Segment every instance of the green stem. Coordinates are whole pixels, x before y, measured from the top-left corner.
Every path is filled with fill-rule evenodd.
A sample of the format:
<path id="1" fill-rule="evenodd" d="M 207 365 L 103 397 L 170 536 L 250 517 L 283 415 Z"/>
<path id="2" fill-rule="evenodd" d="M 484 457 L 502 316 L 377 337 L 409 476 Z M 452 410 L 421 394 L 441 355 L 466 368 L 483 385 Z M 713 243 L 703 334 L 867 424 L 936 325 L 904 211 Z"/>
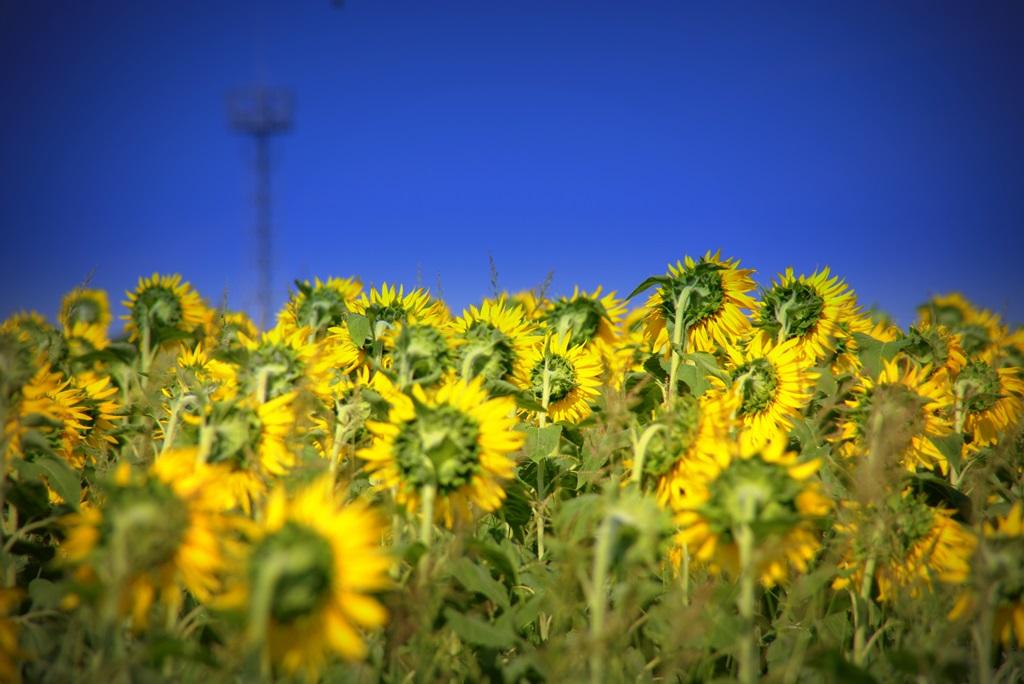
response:
<path id="1" fill-rule="evenodd" d="M 205 463 L 208 459 L 211 453 L 215 436 L 215 428 L 212 428 L 207 425 L 204 418 L 203 422 L 200 427 L 198 451 L 196 459 L 198 463 Z"/>
<path id="2" fill-rule="evenodd" d="M 545 551 L 544 537 L 546 525 L 543 510 L 545 497 L 544 486 L 544 458 L 537 462 L 537 488 L 538 500 L 534 510 L 537 532 L 537 557 L 541 560 Z M 545 357 L 542 390 L 542 405 L 544 410 L 540 415 L 538 421 L 541 428 L 546 427 L 547 414 L 550 401 L 550 378 L 549 355 L 545 349 Z"/>
<path id="3" fill-rule="evenodd" d="M 470 380 L 474 378 L 476 374 L 472 373 L 473 367 L 477 359 L 484 355 L 484 349 L 478 347 L 467 353 L 463 360 L 461 367 L 461 377 L 466 380 Z"/>
<path id="4" fill-rule="evenodd" d="M 993 679 L 992 656 L 992 630 L 994 617 L 993 610 L 994 593 L 998 588 L 998 583 L 994 583 L 984 594 L 984 603 L 978 619 L 971 627 L 972 638 L 976 651 L 976 678 L 978 684 L 992 684 Z"/>
<path id="5" fill-rule="evenodd" d="M 436 485 L 432 483 L 423 485 L 420 500 L 421 514 L 419 534 L 419 539 L 425 548 L 419 560 L 418 567 L 418 582 L 421 589 L 426 590 L 431 566 L 431 546 L 433 529 L 434 509 L 436 493 Z"/>
<path id="6" fill-rule="evenodd" d="M 542 387 L 542 406 L 544 410 L 539 417 L 539 427 L 544 428 L 546 424 L 549 404 L 550 400 L 550 357 L 545 349 L 545 355 L 544 368 L 542 378 L 543 382 Z"/>
<path id="7" fill-rule="evenodd" d="M 255 585 L 252 590 L 246 635 L 246 639 L 250 647 L 254 647 L 262 643 L 265 639 L 273 600 L 274 589 L 278 580 L 288 565 L 288 558 L 277 554 L 273 554 L 260 566 Z"/>
<path id="8" fill-rule="evenodd" d="M 152 359 L 150 350 L 151 342 L 151 333 L 148 323 L 143 323 L 140 355 L 140 375 L 145 376 L 148 372 Z"/>
<path id="9" fill-rule="evenodd" d="M 631 476 L 631 482 L 641 485 L 642 481 L 646 452 L 650 442 L 658 431 L 666 427 L 661 424 L 657 423 L 647 427 L 644 432 L 634 446 L 634 455 Z"/>
<path id="10" fill-rule="evenodd" d="M 599 529 L 593 562 L 592 579 L 589 598 L 590 622 L 590 635 L 591 639 L 589 660 L 590 670 L 590 681 L 596 684 L 604 681 L 604 646 L 602 642 L 607 598 L 606 587 L 612 540 L 612 529 L 610 521 L 606 516 Z"/>
<path id="11" fill-rule="evenodd" d="M 686 286 L 682 291 L 676 301 L 672 338 L 669 382 L 666 394 L 666 404 L 670 404 L 675 394 L 678 370 L 681 360 L 681 352 L 685 351 L 686 336 L 683 322 L 684 316 L 684 308 L 688 302 L 691 288 Z"/>
<path id="12" fill-rule="evenodd" d="M 871 591 L 877 562 L 875 555 L 871 555 L 867 561 L 861 584 L 859 596 L 857 602 L 857 627 L 854 639 L 853 663 L 858 666 L 863 666 L 867 655 L 866 640 L 870 612 L 869 608 Z"/>
<path id="13" fill-rule="evenodd" d="M 736 532 L 736 538 L 739 550 L 740 574 L 740 588 L 737 604 L 742 624 L 738 656 L 739 664 L 739 679 L 742 684 L 753 684 L 758 681 L 759 665 L 759 656 L 756 641 L 754 613 L 755 613 L 755 569 L 753 561 L 754 542 L 752 530 L 748 524 L 742 524 Z"/>
<path id="14" fill-rule="evenodd" d="M 5 553 L 8 549 L 8 545 L 11 541 L 15 540 L 18 529 L 18 510 L 12 503 L 9 508 L 9 512 L 4 523 L 4 529 L 5 535 L 9 540 L 4 547 Z M 17 565 L 13 562 L 9 562 L 6 568 L 5 587 L 15 587 L 17 579 Z"/>
<path id="15" fill-rule="evenodd" d="M 164 437 L 160 453 L 162 454 L 167 452 L 173 443 L 176 433 L 180 412 L 181 404 L 184 399 L 184 397 L 172 402 L 171 413 L 164 433 Z"/>
<path id="16" fill-rule="evenodd" d="M 690 556 L 688 546 L 684 542 L 682 552 L 681 573 L 683 597 L 682 595 L 683 606 L 690 606 L 690 575 L 689 577 Z"/>
<path id="17" fill-rule="evenodd" d="M 264 367 L 259 369 L 257 376 L 257 402 L 261 404 L 266 403 L 267 387 L 269 379 L 270 370 Z"/>
<path id="18" fill-rule="evenodd" d="M 787 339 L 789 332 L 788 311 L 795 302 L 795 295 L 791 295 L 788 299 L 779 306 L 776 313 L 776 319 L 780 326 L 777 338 L 777 343 L 781 344 Z"/>
<path id="19" fill-rule="evenodd" d="M 954 405 L 955 425 L 955 432 L 962 434 L 964 426 L 965 420 L 964 402 L 965 396 L 964 386 L 959 383 L 955 383 L 955 401 Z"/>
<path id="20" fill-rule="evenodd" d="M 534 510 L 535 514 L 537 531 L 537 556 L 538 560 L 543 558 L 545 550 L 545 521 L 543 510 L 546 495 L 544 479 L 544 465 L 545 459 L 541 458 L 537 463 L 537 491 L 538 499 Z"/>
<path id="21" fill-rule="evenodd" d="M 434 507 L 436 492 L 436 485 L 432 484 L 427 484 L 422 487 L 421 494 L 421 511 L 422 515 L 420 523 L 419 537 L 421 542 L 429 549 L 432 538 L 433 527 Z"/>
<path id="22" fill-rule="evenodd" d="M 332 441 L 329 466 L 332 477 L 336 474 L 338 468 L 340 451 L 343 441 L 345 425 L 340 420 L 339 402 L 335 401 L 335 425 L 334 436 Z"/>
<path id="23" fill-rule="evenodd" d="M 26 535 L 34 530 L 43 528 L 61 519 L 57 516 L 50 516 L 27 524 L 13 531 L 9 536 L 2 547 L 3 553 L 8 554 L 15 543 Z M 12 508 L 12 513 L 16 510 Z"/>

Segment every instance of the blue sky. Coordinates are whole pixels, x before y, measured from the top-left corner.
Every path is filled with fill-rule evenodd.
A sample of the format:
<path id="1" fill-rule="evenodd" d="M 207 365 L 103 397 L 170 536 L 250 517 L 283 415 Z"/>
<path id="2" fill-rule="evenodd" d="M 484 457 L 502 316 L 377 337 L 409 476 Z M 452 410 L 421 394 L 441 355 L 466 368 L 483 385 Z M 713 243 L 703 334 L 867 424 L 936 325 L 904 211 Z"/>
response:
<path id="1" fill-rule="evenodd" d="M 228 90 L 254 81 L 291 87 L 296 97 L 296 128 L 274 143 L 276 301 L 295 277 L 360 275 L 365 282 L 439 283 L 456 309 L 489 293 L 488 254 L 496 260 L 501 287 L 516 289 L 536 285 L 553 269 L 555 290 L 602 285 L 623 292 L 682 256 L 718 248 L 756 269 L 763 284 L 788 265 L 805 272 L 827 264 L 849 281 L 865 304 L 878 304 L 905 323 L 927 295 L 957 289 L 1016 322 L 1024 321 L 1021 259 L 1024 254 L 1024 53 L 1024 3 L 717 3 L 576 1 L 434 2 L 349 0 L 341 11 L 326 0 L 185 2 L 0 0 L 0 226 L 5 264 L 0 274 L 0 318 L 24 307 L 55 314 L 61 294 L 82 281 L 107 288 L 118 302 L 141 274 L 179 271 L 211 300 L 254 310 L 251 148 L 227 126 L 224 101 Z"/>

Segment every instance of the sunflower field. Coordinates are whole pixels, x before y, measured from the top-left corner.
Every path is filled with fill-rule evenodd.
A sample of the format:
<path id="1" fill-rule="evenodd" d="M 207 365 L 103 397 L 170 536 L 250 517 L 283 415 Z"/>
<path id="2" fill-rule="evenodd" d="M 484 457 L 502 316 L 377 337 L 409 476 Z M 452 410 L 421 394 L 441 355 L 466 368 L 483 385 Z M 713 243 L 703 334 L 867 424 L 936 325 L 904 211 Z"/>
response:
<path id="1" fill-rule="evenodd" d="M 545 682 L 834 682 L 1018 682 L 1024 680 L 1024 332 L 956 294 L 932 298 L 906 330 L 861 305 L 845 282 L 825 269 L 806 276 L 788 270 L 760 286 L 739 262 L 711 252 L 670 265 L 624 298 L 600 288 L 559 296 L 540 289 L 494 296 L 457 314 L 426 290 L 340 278 L 298 282 L 270 330 L 259 330 L 244 314 L 213 307 L 177 275 L 153 274 L 127 293 L 123 332 L 114 335 L 108 293 L 83 287 L 65 295 L 56 325 L 29 311 L 0 324 L 0 681 L 7 682 Z"/>

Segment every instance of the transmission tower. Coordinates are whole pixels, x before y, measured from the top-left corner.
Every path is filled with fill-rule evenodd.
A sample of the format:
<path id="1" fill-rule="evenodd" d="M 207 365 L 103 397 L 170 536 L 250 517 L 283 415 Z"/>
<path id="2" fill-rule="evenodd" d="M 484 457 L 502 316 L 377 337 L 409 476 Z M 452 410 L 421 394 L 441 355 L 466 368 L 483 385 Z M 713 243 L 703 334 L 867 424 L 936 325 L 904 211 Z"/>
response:
<path id="1" fill-rule="evenodd" d="M 272 292 L 272 250 L 270 137 L 288 132 L 292 125 L 293 107 L 293 96 L 288 90 L 258 86 L 231 92 L 228 97 L 228 114 L 231 125 L 236 130 L 252 138 L 255 143 L 255 160 L 256 188 L 254 196 L 255 208 L 255 229 L 258 277 L 257 295 L 260 327 L 264 330 L 270 322 L 270 315 Z"/>

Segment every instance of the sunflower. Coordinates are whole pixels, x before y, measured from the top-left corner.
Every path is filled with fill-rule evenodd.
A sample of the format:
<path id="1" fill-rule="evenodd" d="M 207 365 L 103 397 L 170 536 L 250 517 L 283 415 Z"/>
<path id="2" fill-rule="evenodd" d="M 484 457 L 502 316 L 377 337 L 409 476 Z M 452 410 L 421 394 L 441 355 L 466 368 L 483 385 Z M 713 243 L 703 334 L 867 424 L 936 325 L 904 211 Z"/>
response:
<path id="1" fill-rule="evenodd" d="M 424 289 L 414 289 L 406 294 L 404 286 L 397 287 L 384 283 L 379 290 L 373 288 L 368 295 L 364 293 L 352 303 L 351 310 L 368 318 L 370 322 L 374 338 L 380 337 L 388 326 L 401 322 L 407 322 L 441 326 L 448 322 L 451 317 L 447 308 L 441 301 L 432 299 Z"/>
<path id="2" fill-rule="evenodd" d="M 31 448 L 26 439 L 31 431 L 43 438 L 49 449 L 60 454 L 74 466 L 81 466 L 82 460 L 76 451 L 89 427 L 92 417 L 85 403 L 85 395 L 82 389 L 74 385 L 72 380 L 45 364 L 39 368 L 21 389 L 21 396 L 16 409 L 9 417 L 5 432 L 9 438 L 9 449 L 13 455 L 21 457 Z"/>
<path id="3" fill-rule="evenodd" d="M 103 290 L 82 289 L 78 288 L 67 294 L 63 299 L 59 317 L 70 352 L 73 357 L 82 356 L 91 352 L 105 349 L 109 344 L 108 331 L 111 320 L 111 312 L 107 293 Z"/>
<path id="4" fill-rule="evenodd" d="M 333 490 L 332 479 L 323 476 L 290 497 L 281 486 L 274 490 L 268 499 L 263 518 L 252 530 L 253 541 L 235 564 L 231 587 L 219 602 L 222 607 L 247 611 L 250 637 L 261 641 L 269 658 L 291 675 L 303 671 L 310 680 L 315 680 L 333 652 L 352 662 L 364 658 L 367 649 L 359 630 L 381 628 L 388 619 L 384 608 L 371 594 L 389 588 L 390 559 L 379 546 L 384 529 L 377 515 L 362 503 L 343 504 Z"/>
<path id="5" fill-rule="evenodd" d="M 1016 329 L 1005 337 L 1003 341 L 1002 354 L 1005 365 L 1020 367 L 1024 367 L 1024 327 Z"/>
<path id="6" fill-rule="evenodd" d="M 1002 322 L 998 314 L 987 310 L 979 310 L 968 323 L 954 328 L 961 337 L 964 351 L 968 356 L 978 356 L 987 360 L 992 360 L 999 352 L 1009 335 L 1008 329 Z"/>
<path id="7" fill-rule="evenodd" d="M 833 340 L 833 349 L 827 363 L 832 373 L 837 376 L 846 374 L 857 375 L 862 370 L 861 350 L 857 334 L 866 336 L 883 343 L 897 341 L 902 335 L 901 330 L 885 317 L 874 318 L 870 313 L 848 316 L 836 324 L 837 333 Z"/>
<path id="8" fill-rule="evenodd" d="M 826 359 L 835 348 L 835 338 L 843 333 L 838 326 L 839 322 L 855 314 L 855 298 L 844 282 L 835 276 L 830 276 L 830 271 L 828 267 L 809 276 L 794 276 L 793 268 L 787 268 L 764 293 L 756 314 L 754 325 L 760 329 L 763 336 L 780 343 L 788 340 L 797 339 L 800 353 L 815 362 Z"/>
<path id="9" fill-rule="evenodd" d="M 970 530 L 953 519 L 953 511 L 929 506 L 922 497 L 907 490 L 886 497 L 883 510 L 876 510 L 873 506 L 862 510 L 860 520 L 866 522 L 885 520 L 886 524 L 876 526 L 877 532 L 870 540 L 861 540 L 858 531 L 862 526 L 855 522 L 837 525 L 836 529 L 846 538 L 846 550 L 839 566 L 842 574 L 833 581 L 833 588 L 861 587 L 869 563 L 873 564 L 879 602 L 892 600 L 903 592 L 912 597 L 917 598 L 923 589 L 930 589 L 934 580 L 948 584 L 962 584 L 967 580 L 976 540 Z"/>
<path id="10" fill-rule="evenodd" d="M 877 380 L 862 376 L 850 399 L 844 401 L 849 413 L 842 427 L 842 453 L 848 456 L 868 453 L 876 457 L 884 453 L 890 454 L 895 462 L 912 471 L 919 467 L 928 469 L 938 467 L 944 474 L 948 469 L 948 462 L 932 440 L 949 434 L 953 428 L 946 414 L 952 403 L 947 376 L 942 372 L 933 374 L 928 367 L 909 366 L 902 370 L 898 361 L 884 361 L 882 370 Z"/>
<path id="11" fill-rule="evenodd" d="M 180 395 L 190 394 L 221 401 L 233 398 L 237 395 L 236 376 L 236 369 L 229 364 L 211 357 L 200 342 L 193 349 L 183 345 L 180 350 L 177 359 L 178 374 L 176 380 Z"/>
<path id="12" fill-rule="evenodd" d="M 436 495 L 435 517 L 441 517 L 449 527 L 456 513 L 467 514 L 470 500 L 484 511 L 493 511 L 501 506 L 506 494 L 500 481 L 513 477 L 514 461 L 508 456 L 522 445 L 525 433 L 515 430 L 515 402 L 509 397 L 489 398 L 480 377 L 471 381 L 448 379 L 440 388 L 429 394 L 419 385 L 413 385 L 409 394 L 393 390 L 382 392 L 391 404 L 387 422 L 367 421 L 366 426 L 375 437 L 372 445 L 356 453 L 367 462 L 367 469 L 381 486 L 394 489 L 397 501 L 411 511 L 418 509 L 423 495 Z"/>
<path id="13" fill-rule="evenodd" d="M 660 406 L 656 417 L 655 430 L 646 446 L 643 465 L 644 477 L 656 480 L 656 499 L 661 506 L 669 506 L 671 502 L 678 502 L 684 494 L 687 462 L 702 458 L 713 458 L 728 447 L 735 423 L 736 405 L 735 394 L 707 392 L 698 398 L 690 394 L 677 395 L 670 406 Z M 624 464 L 631 468 L 632 462 Z"/>
<path id="14" fill-rule="evenodd" d="M 128 300 L 123 303 L 130 312 L 123 317 L 126 321 L 126 328 L 132 341 L 144 340 L 148 334 L 150 344 L 158 343 L 171 333 L 191 333 L 205 324 L 207 308 L 188 282 L 183 282 L 179 274 L 168 276 L 155 273 L 149 278 L 140 278 L 136 290 L 127 292 Z"/>
<path id="15" fill-rule="evenodd" d="M 112 445 L 116 445 L 119 441 L 112 434 L 124 417 L 124 409 L 117 397 L 119 390 L 111 381 L 109 376 L 86 372 L 74 376 L 73 382 L 81 391 L 81 407 L 90 418 L 82 431 L 83 446 L 88 448 L 91 457 L 104 453 Z M 66 453 L 65 458 L 73 463 L 79 462 L 80 456 Z"/>
<path id="16" fill-rule="evenodd" d="M 569 336 L 548 336 L 543 343 L 534 345 L 520 360 L 514 379 L 516 385 L 527 392 L 536 401 L 547 408 L 546 416 L 556 422 L 578 423 L 592 413 L 591 403 L 599 394 L 602 365 L 600 357 L 592 347 L 570 345 Z"/>
<path id="17" fill-rule="evenodd" d="M 210 333 L 205 341 L 205 346 L 209 349 L 214 350 L 235 351 L 243 348 L 242 339 L 243 335 L 246 339 L 256 339 L 259 335 L 259 331 L 256 325 L 245 312 L 216 311 L 210 329 Z"/>
<path id="18" fill-rule="evenodd" d="M 562 336 L 568 335 L 572 346 L 588 344 L 599 340 L 611 348 L 615 343 L 621 321 L 626 312 L 625 302 L 617 298 L 615 291 L 602 296 L 602 287 L 598 286 L 592 293 L 582 291 L 576 286 L 571 297 L 561 297 L 553 301 L 545 308 L 542 318 L 550 332 Z"/>
<path id="19" fill-rule="evenodd" d="M 906 342 L 901 351 L 919 365 L 928 367 L 935 371 L 945 371 L 949 377 L 955 377 L 966 364 L 966 358 L 958 335 L 942 325 L 921 324 L 917 326 L 910 326 L 904 338 Z"/>
<path id="20" fill-rule="evenodd" d="M 1024 569 L 1020 549 L 1024 547 L 1021 543 L 1024 532 L 1024 509 L 1021 502 L 1017 500 L 1005 515 L 996 517 L 993 522 L 986 521 L 983 526 L 984 543 L 978 546 L 978 555 L 975 565 L 976 571 L 980 576 L 975 582 L 974 590 L 963 593 L 949 614 L 949 619 L 956 620 L 968 616 L 977 618 L 979 597 L 984 597 L 995 585 L 993 620 L 993 633 L 1007 649 L 1015 641 L 1017 648 L 1024 648 Z"/>
<path id="21" fill-rule="evenodd" d="M 332 277 L 323 282 L 317 277 L 313 283 L 307 281 L 296 281 L 297 292 L 293 293 L 278 316 L 278 326 L 289 332 L 305 327 L 313 336 L 320 338 L 325 334 L 328 328 L 344 324 L 346 315 L 352 304 L 362 290 L 362 283 L 356 278 L 340 278 Z"/>
<path id="22" fill-rule="evenodd" d="M 384 331 L 381 339 L 387 354 L 384 365 L 392 369 L 400 387 L 405 389 L 413 385 L 434 386 L 452 369 L 455 356 L 453 349 L 452 329 L 450 325 L 438 325 L 426 323 L 400 322 Z"/>
<path id="23" fill-rule="evenodd" d="M 546 284 L 540 288 L 520 291 L 512 294 L 502 293 L 500 298 L 507 298 L 511 305 L 520 307 L 528 319 L 532 321 L 539 322 L 542 318 L 543 314 L 549 303 L 543 292 L 546 288 Z"/>
<path id="24" fill-rule="evenodd" d="M 995 575 L 1000 581 L 1000 605 L 996 607 L 994 632 L 1003 644 L 1008 646 L 1015 635 L 1018 648 L 1024 648 L 1024 572 L 1021 560 L 1021 539 L 1024 535 L 1024 509 L 1021 502 L 1017 500 L 1005 516 L 997 517 L 993 523 L 986 522 L 982 528 L 987 542 L 996 546 L 995 553 L 1004 552 L 995 558 Z"/>
<path id="25" fill-rule="evenodd" d="M 198 457 L 209 463 L 222 465 L 220 486 L 224 491 L 228 507 L 239 507 L 248 514 L 253 504 L 265 494 L 268 479 L 286 474 L 296 464 L 296 456 L 287 444 L 295 426 L 294 393 L 288 393 L 259 404 L 250 398 L 234 401 L 214 402 L 203 417 L 183 416 L 186 423 L 193 428 L 193 434 L 186 439 L 199 445 Z"/>
<path id="26" fill-rule="evenodd" d="M 744 348 L 729 345 L 724 348 L 731 363 L 731 389 L 740 399 L 737 414 L 744 428 L 743 437 L 755 444 L 763 441 L 780 430 L 788 431 L 794 420 L 811 399 L 817 375 L 811 369 L 814 359 L 803 353 L 800 340 L 792 339 L 778 344 L 759 335 L 751 338 Z M 716 384 L 724 385 L 720 379 L 712 378 Z"/>
<path id="27" fill-rule="evenodd" d="M 955 292 L 947 295 L 937 295 L 933 297 L 926 303 L 918 307 L 919 318 L 922 323 L 932 325 L 943 325 L 949 328 L 954 328 L 966 323 L 977 313 L 977 309 L 961 294 Z"/>
<path id="28" fill-rule="evenodd" d="M 456 367 L 461 377 L 467 380 L 480 376 L 484 378 L 485 385 L 492 391 L 512 382 L 517 365 L 529 352 L 537 341 L 537 326 L 525 316 L 523 309 L 517 305 L 510 305 L 503 297 L 496 300 L 485 300 L 480 307 L 470 306 L 454 323 L 456 354 Z"/>
<path id="29" fill-rule="evenodd" d="M 362 395 L 363 389 L 380 382 L 375 378 L 371 379 L 370 370 L 364 367 L 350 377 L 345 377 L 333 387 L 331 396 L 325 399 L 323 406 L 311 416 L 312 425 L 313 445 L 320 456 L 329 459 L 332 467 L 354 455 L 356 449 L 362 446 L 369 434 L 364 425 L 371 412 L 371 405 Z"/>
<path id="30" fill-rule="evenodd" d="M 1024 402 L 1021 397 L 1024 392 L 1024 383 L 1019 375 L 1019 369 L 1014 367 L 996 368 L 983 360 L 971 359 L 959 374 L 953 384 L 958 415 L 962 421 L 964 432 L 970 435 L 972 448 L 994 444 L 1000 434 L 1018 423 L 1024 410 Z"/>
<path id="31" fill-rule="evenodd" d="M 708 457 L 690 459 L 683 462 L 679 475 L 682 491 L 671 500 L 679 530 L 676 541 L 696 550 L 695 559 L 709 563 L 713 572 L 724 570 L 735 576 L 741 571 L 738 541 L 741 534 L 750 534 L 754 550 L 753 564 L 763 585 L 770 586 L 785 580 L 792 569 L 804 573 L 820 545 L 814 521 L 829 512 L 831 503 L 821 494 L 820 484 L 813 477 L 818 471 L 821 462 L 817 459 L 800 463 L 795 454 L 786 452 L 786 435 L 778 431 L 757 449 L 734 442 L 725 450 Z"/>
<path id="32" fill-rule="evenodd" d="M 643 307 L 629 311 L 620 327 L 620 331 L 610 355 L 606 357 L 607 375 L 609 384 L 616 389 L 623 389 L 628 373 L 646 373 L 643 363 L 652 353 L 645 335 L 645 321 L 646 311 Z"/>
<path id="33" fill-rule="evenodd" d="M 276 327 L 256 339 L 250 338 L 240 331 L 237 336 L 245 351 L 245 356 L 237 370 L 236 383 L 242 395 L 254 397 L 259 401 L 267 401 L 309 385 L 315 386 L 322 381 L 323 365 L 318 363 L 317 346 L 308 341 L 309 331 L 302 328 L 289 332 L 280 327 Z"/>
<path id="34" fill-rule="evenodd" d="M 96 331 L 105 337 L 112 319 L 108 295 L 105 290 L 76 288 L 63 297 L 58 319 L 66 332 L 71 330 L 77 325 Z"/>
<path id="35" fill-rule="evenodd" d="M 69 352 L 71 357 L 81 357 L 96 351 L 105 349 L 111 344 L 105 332 L 98 327 L 89 325 L 83 322 L 76 322 L 69 328 L 65 330 L 65 336 Z M 100 363 L 94 362 L 93 366 L 98 367 Z M 78 359 L 74 359 L 78 365 Z"/>
<path id="36" fill-rule="evenodd" d="M 318 381 L 312 388 L 325 402 L 329 403 L 348 388 L 352 376 L 358 373 L 369 373 L 371 369 L 368 360 L 367 350 L 354 342 L 348 325 L 329 327 L 325 337 L 319 343 L 319 356 L 317 362 L 318 371 L 316 374 Z"/>
<path id="37" fill-rule="evenodd" d="M 57 365 L 65 360 L 68 354 L 68 346 L 64 336 L 40 314 L 34 311 L 28 312 L 24 311 L 15 314 L 6 319 L 0 326 L 0 333 L 5 333 L 12 336 L 22 345 L 30 351 L 32 357 L 36 359 L 37 364 Z"/>
<path id="38" fill-rule="evenodd" d="M 667 349 L 678 321 L 686 335 L 685 342 L 687 351 L 714 351 L 715 343 L 725 345 L 747 333 L 751 326 L 745 312 L 754 308 L 755 302 L 749 294 L 756 286 L 751 276 L 754 271 L 740 268 L 737 260 L 721 260 L 719 252 L 709 252 L 697 261 L 688 256 L 683 261 L 669 266 L 669 273 L 661 279 L 661 288 L 645 303 L 646 335 L 654 349 Z"/>
<path id="39" fill-rule="evenodd" d="M 959 293 L 952 293 L 948 295 L 934 297 L 927 303 L 918 308 L 920 321 L 925 324 L 942 325 L 959 334 L 963 350 L 967 356 L 988 355 L 997 350 L 1002 341 L 1008 334 L 998 315 L 991 311 L 977 308 Z"/>
<path id="40" fill-rule="evenodd" d="M 116 614 L 130 616 L 136 628 L 147 625 L 151 607 L 158 600 L 172 614 L 176 614 L 182 605 L 182 588 L 186 589 L 200 601 L 208 601 L 220 590 L 226 550 L 232 548 L 230 519 L 224 516 L 218 485 L 222 470 L 198 462 L 194 448 L 166 452 L 158 458 L 146 473 L 133 472 L 124 462 L 117 468 L 114 481 L 97 506 L 84 506 L 66 519 L 67 534 L 60 550 L 64 561 L 75 568 L 74 578 L 80 585 L 98 586 L 103 599 L 101 607 L 110 619 Z"/>

